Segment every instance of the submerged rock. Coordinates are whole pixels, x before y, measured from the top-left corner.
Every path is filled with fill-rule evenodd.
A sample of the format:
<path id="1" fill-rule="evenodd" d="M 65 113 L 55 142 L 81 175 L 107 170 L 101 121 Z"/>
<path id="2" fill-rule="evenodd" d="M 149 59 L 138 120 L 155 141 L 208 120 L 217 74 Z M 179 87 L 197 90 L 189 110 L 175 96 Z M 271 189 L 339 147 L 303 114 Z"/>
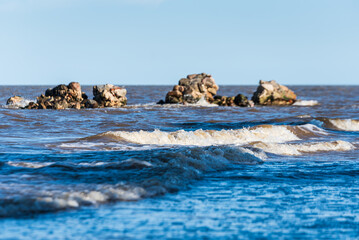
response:
<path id="1" fill-rule="evenodd" d="M 262 80 L 258 83 L 260 84 L 257 89 L 254 93 L 252 99 L 255 104 L 264 105 L 289 105 L 293 104 L 296 100 L 296 94 L 291 90 L 287 87 L 279 84 L 274 80 L 270 81 L 262 81 Z"/>
<path id="2" fill-rule="evenodd" d="M 94 86 L 93 89 L 94 100 L 97 102 L 100 107 L 121 107 L 126 105 L 127 103 L 127 97 L 126 99 L 127 90 L 123 88 L 109 84 L 105 84 L 107 85 L 102 85 Z"/>
<path id="3" fill-rule="evenodd" d="M 239 94 L 236 96 L 229 97 L 225 96 L 215 96 L 214 99 L 213 104 L 216 104 L 220 106 L 231 106 L 248 107 L 253 107 L 254 105 L 253 101 L 249 100 L 248 99 L 245 95 L 241 94 Z"/>
<path id="4" fill-rule="evenodd" d="M 205 73 L 200 74 L 193 74 L 189 75 L 185 78 L 180 79 L 178 85 L 174 86 L 172 91 L 168 92 L 165 99 L 165 103 L 196 103 L 202 98 L 209 102 L 213 102 L 214 98 L 213 98 L 219 88 L 212 76 Z"/>

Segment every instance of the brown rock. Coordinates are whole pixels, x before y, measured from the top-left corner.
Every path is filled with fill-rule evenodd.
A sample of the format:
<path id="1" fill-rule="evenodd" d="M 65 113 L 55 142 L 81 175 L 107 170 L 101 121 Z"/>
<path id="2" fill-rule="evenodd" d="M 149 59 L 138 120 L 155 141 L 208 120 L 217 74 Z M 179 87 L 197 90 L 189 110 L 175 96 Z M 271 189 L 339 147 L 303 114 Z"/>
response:
<path id="1" fill-rule="evenodd" d="M 261 80 L 258 87 L 256 91 L 253 95 L 252 99 L 255 104 L 264 105 L 289 105 L 293 104 L 296 100 L 296 94 L 291 90 L 286 87 L 279 84 L 274 80 L 270 81 L 263 81 Z"/>
<path id="2" fill-rule="evenodd" d="M 17 105 L 25 101 L 25 99 L 19 96 L 12 96 L 14 97 L 10 97 L 9 100 L 8 98 L 6 104 L 9 105 Z"/>
<path id="3" fill-rule="evenodd" d="M 218 87 L 215 82 L 211 75 L 206 74 L 202 73 L 200 74 L 191 74 L 184 78 L 180 79 L 178 85 L 174 86 L 172 91 L 170 91 L 166 94 L 165 103 L 196 103 L 202 98 L 206 99 L 209 103 L 214 101 L 213 97 L 217 93 Z"/>
<path id="4" fill-rule="evenodd" d="M 100 107 L 121 107 L 126 105 L 127 104 L 127 100 L 126 96 L 127 92 L 126 89 L 110 84 L 105 84 L 107 85 L 102 85 L 94 86 L 93 89 L 94 100 L 98 103 Z"/>

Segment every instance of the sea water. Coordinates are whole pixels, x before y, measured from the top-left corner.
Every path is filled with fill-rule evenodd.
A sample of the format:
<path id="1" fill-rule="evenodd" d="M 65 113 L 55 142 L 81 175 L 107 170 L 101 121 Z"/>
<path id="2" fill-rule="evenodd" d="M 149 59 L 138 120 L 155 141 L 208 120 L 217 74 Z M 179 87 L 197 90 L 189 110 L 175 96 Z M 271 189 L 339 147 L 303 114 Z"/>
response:
<path id="1" fill-rule="evenodd" d="M 256 106 L 252 108 L 230 107 L 220 107 L 202 102 L 192 105 L 155 105 L 157 101 L 164 98 L 171 86 L 126 86 L 128 93 L 128 106 L 121 108 L 49 110 L 25 110 L 5 105 L 7 97 L 19 95 L 30 101 L 45 91 L 48 86 L 1 86 L 0 92 L 0 239 L 212 239 L 355 239 L 359 237 L 359 86 L 291 86 L 300 100 L 292 106 Z M 234 96 L 240 93 L 250 96 L 256 90 L 256 86 L 221 86 L 218 94 Z M 91 86 L 82 89 L 90 95 Z"/>

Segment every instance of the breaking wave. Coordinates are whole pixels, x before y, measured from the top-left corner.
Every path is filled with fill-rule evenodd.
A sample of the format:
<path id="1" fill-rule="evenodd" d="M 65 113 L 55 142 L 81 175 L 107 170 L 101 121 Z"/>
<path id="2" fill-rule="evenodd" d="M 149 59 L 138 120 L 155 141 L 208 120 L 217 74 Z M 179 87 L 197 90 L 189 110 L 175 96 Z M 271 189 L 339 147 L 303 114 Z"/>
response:
<path id="1" fill-rule="evenodd" d="M 297 106 L 312 106 L 319 105 L 319 102 L 316 100 L 298 100 L 292 105 Z"/>
<path id="2" fill-rule="evenodd" d="M 133 132 L 123 131 L 109 132 L 102 134 L 105 136 L 115 138 L 119 140 L 125 141 L 138 144 L 162 145 L 177 145 L 200 146 L 223 145 L 235 144 L 236 145 L 242 145 L 247 143 L 256 141 L 277 142 L 284 142 L 298 140 L 300 139 L 291 131 L 287 127 L 283 126 L 262 125 L 251 128 L 245 128 L 237 130 L 222 130 L 218 131 L 214 130 L 205 130 L 187 131 L 181 130 L 173 132 L 166 132 L 158 130 L 152 131 L 139 131 Z"/>
<path id="3" fill-rule="evenodd" d="M 255 147 L 263 150 L 267 152 L 279 155 L 301 155 L 304 153 L 315 153 L 319 152 L 338 151 L 349 151 L 355 149 L 354 145 L 348 142 L 339 140 L 338 141 L 328 142 L 301 143 L 295 144 L 288 144 L 268 143 L 260 142 L 252 144 L 254 148 Z"/>
<path id="4" fill-rule="evenodd" d="M 253 150 L 245 148 L 232 146 L 210 147 L 183 147 L 179 149 L 163 150 L 153 150 L 144 155 L 140 153 L 135 157 L 119 160 L 120 155 L 116 152 L 112 152 L 109 156 L 105 154 L 97 157 L 102 161 L 75 163 L 77 162 L 66 163 L 52 162 L 47 161 L 42 165 L 36 162 L 28 163 L 23 161 L 17 162 L 11 161 L 4 165 L 4 169 L 9 168 L 11 173 L 24 173 L 24 168 L 28 168 L 27 173 L 23 178 L 28 180 L 18 183 L 14 180 L 11 185 L 0 182 L 0 217 L 22 216 L 35 213 L 50 212 L 121 201 L 133 201 L 165 194 L 169 192 L 175 192 L 187 187 L 191 182 L 202 177 L 204 173 L 232 168 L 237 164 L 258 164 L 263 162 L 267 157 L 263 151 Z M 86 181 L 76 182 L 84 174 L 90 178 Z M 9 174 L 8 178 L 14 175 Z"/>
<path id="5" fill-rule="evenodd" d="M 323 122 L 325 127 L 331 129 L 345 131 L 359 131 L 359 120 L 347 119 L 336 119 L 320 118 L 319 120 Z"/>

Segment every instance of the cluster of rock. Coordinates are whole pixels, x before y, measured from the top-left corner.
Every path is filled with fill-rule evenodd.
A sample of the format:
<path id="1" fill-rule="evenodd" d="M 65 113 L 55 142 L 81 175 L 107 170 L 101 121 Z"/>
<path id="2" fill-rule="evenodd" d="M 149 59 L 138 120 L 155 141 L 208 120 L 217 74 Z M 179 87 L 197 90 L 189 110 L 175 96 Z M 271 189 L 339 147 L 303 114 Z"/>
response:
<path id="1" fill-rule="evenodd" d="M 64 109 L 71 108 L 78 109 L 87 108 L 110 107 L 120 107 L 126 105 L 127 101 L 126 94 L 127 93 L 126 89 L 110 84 L 95 86 L 93 87 L 93 91 L 94 99 L 89 99 L 85 93 L 81 91 L 81 85 L 77 82 L 72 82 L 68 85 L 61 84 L 55 87 L 46 90 L 45 94 L 42 94 L 38 97 L 36 102 L 30 102 L 23 108 L 32 109 Z M 7 104 L 14 105 L 18 104 L 20 102 L 24 101 L 24 99 L 18 96 L 15 96 L 8 99 Z"/>
<path id="2" fill-rule="evenodd" d="M 274 80 L 270 81 L 262 81 L 262 80 L 258 83 L 260 84 L 257 89 L 254 93 L 252 99 L 255 104 L 262 105 L 289 105 L 293 104 L 296 100 L 296 94 L 291 90 L 287 87 L 279 84 Z"/>
<path id="3" fill-rule="evenodd" d="M 178 85 L 174 86 L 172 91 L 168 92 L 165 99 L 165 103 L 194 103 L 198 102 L 202 97 L 209 102 L 213 102 L 214 98 L 213 98 L 216 94 L 219 88 L 212 77 L 213 76 L 203 73 L 199 74 L 193 74 L 189 75 L 185 78 L 180 79 Z"/>
<path id="4" fill-rule="evenodd" d="M 93 101 L 96 101 L 100 107 L 121 107 L 126 105 L 127 103 L 127 97 L 126 99 L 127 90 L 123 88 L 109 84 L 105 84 L 107 85 L 98 85 L 93 87 L 93 91 L 94 99 Z"/>
<path id="5" fill-rule="evenodd" d="M 166 95 L 165 101 L 158 102 L 161 104 L 167 103 L 172 104 L 183 103 L 181 104 L 193 103 L 197 103 L 199 100 L 204 98 L 207 102 L 221 106 L 229 106 L 252 107 L 256 104 L 261 105 L 288 105 L 293 104 L 296 100 L 296 96 L 293 91 L 292 91 L 286 87 L 279 84 L 274 80 L 266 82 L 261 80 L 259 85 L 251 100 L 242 94 L 230 97 L 216 95 L 219 88 L 212 76 L 204 73 L 201 74 L 193 74 L 181 79 L 178 84 L 174 86 L 172 91 L 169 91 Z"/>
<path id="6" fill-rule="evenodd" d="M 159 104 L 169 103 L 170 104 L 193 104 L 203 99 L 209 103 L 221 106 L 229 106 L 252 107 L 256 104 L 259 105 L 292 105 L 296 100 L 296 94 L 291 90 L 285 86 L 279 84 L 275 81 L 260 81 L 257 89 L 250 100 L 242 94 L 230 97 L 216 95 L 219 88 L 212 76 L 205 73 L 193 74 L 189 75 L 185 78 L 180 79 L 178 85 L 174 86 L 172 91 L 169 91 L 166 95 L 165 101 L 160 101 Z M 33 109 L 63 109 L 72 108 L 76 109 L 106 107 L 121 107 L 127 105 L 126 89 L 110 84 L 93 86 L 93 99 L 89 99 L 87 95 L 81 91 L 80 83 L 72 82 L 68 85 L 61 84 L 52 89 L 47 89 L 45 93 L 38 97 L 36 102 L 29 102 L 18 96 L 11 97 L 7 101 L 7 105 L 17 105 L 22 108 Z M 22 106 L 26 103 L 25 107 Z"/>
<path id="7" fill-rule="evenodd" d="M 245 95 L 241 94 L 239 94 L 236 96 L 229 97 L 225 96 L 218 96 L 218 95 L 214 97 L 214 101 L 211 103 L 221 106 L 230 106 L 249 107 L 253 107 L 254 105 L 253 101 L 249 100 L 248 99 Z"/>

